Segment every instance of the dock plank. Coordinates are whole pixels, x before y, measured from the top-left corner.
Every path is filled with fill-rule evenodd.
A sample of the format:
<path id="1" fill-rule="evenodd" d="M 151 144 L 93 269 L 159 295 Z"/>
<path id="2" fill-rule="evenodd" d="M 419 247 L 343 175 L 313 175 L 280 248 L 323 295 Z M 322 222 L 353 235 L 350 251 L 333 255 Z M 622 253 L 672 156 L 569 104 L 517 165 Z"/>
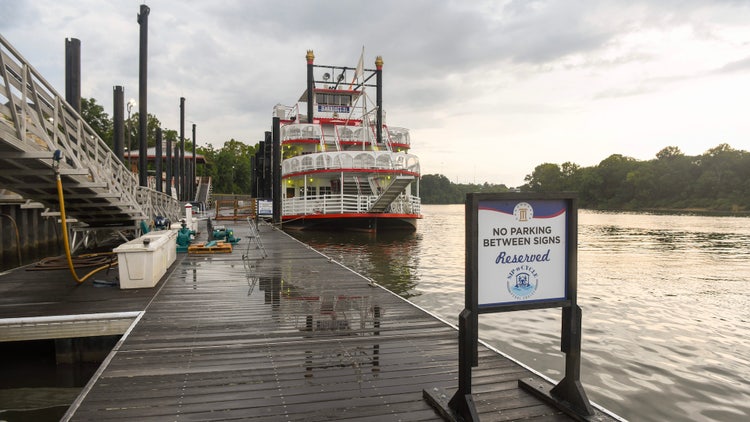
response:
<path id="1" fill-rule="evenodd" d="M 73 420 L 192 420 L 324 421 L 329 420 L 384 421 L 388 420 L 433 421 L 442 419 L 422 397 L 422 390 L 434 388 L 455 391 L 458 373 L 458 331 L 433 316 L 277 230 L 262 225 L 261 234 L 268 257 L 263 260 L 257 250 L 238 244 L 230 255 L 182 255 L 171 272 L 157 287 L 158 291 L 143 307 L 145 312 L 66 416 Z M 571 419 L 517 387 L 517 379 L 535 376 L 523 367 L 480 345 L 480 364 L 474 372 L 475 399 L 482 421 L 527 420 L 554 421 Z"/>

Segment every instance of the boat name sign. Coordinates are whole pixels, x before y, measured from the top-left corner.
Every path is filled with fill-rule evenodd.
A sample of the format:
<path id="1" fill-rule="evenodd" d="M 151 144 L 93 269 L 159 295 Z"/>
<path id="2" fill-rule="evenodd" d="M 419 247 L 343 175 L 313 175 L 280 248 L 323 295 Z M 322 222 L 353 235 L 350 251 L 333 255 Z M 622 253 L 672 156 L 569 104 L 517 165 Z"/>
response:
<path id="1" fill-rule="evenodd" d="M 350 108 L 349 106 L 337 105 L 318 105 L 318 112 L 322 112 L 343 113 L 348 113 L 350 112 Z"/>

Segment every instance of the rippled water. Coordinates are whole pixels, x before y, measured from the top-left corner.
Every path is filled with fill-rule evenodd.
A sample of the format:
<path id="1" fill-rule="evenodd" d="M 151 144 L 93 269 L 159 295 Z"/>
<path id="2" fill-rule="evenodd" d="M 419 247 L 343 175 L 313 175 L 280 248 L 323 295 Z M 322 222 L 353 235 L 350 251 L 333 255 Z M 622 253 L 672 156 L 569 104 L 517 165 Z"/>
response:
<path id="1" fill-rule="evenodd" d="M 578 302 L 583 310 L 582 380 L 589 399 L 633 421 L 750 421 L 750 346 L 750 218 L 659 215 L 628 213 L 599 213 L 583 210 L 579 211 Z M 406 235 L 382 235 L 303 233 L 296 235 L 332 257 L 453 323 L 463 307 L 464 269 L 464 205 L 423 206 L 424 217 L 417 232 Z M 480 316 L 480 338 L 553 379 L 563 378 L 565 357 L 559 350 L 560 308 L 485 315 Z"/>

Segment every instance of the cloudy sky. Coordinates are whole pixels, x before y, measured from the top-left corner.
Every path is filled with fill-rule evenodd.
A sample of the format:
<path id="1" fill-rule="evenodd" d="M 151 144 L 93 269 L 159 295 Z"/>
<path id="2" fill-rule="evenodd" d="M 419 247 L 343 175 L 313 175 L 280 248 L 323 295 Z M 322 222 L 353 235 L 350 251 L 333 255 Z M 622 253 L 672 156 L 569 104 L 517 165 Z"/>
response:
<path id="1" fill-rule="evenodd" d="M 724 142 L 737 149 L 750 150 L 750 1 L 709 0 L 593 1 L 480 1 L 395 0 L 355 1 L 150 0 L 149 25 L 149 113 L 156 115 L 167 129 L 179 129 L 179 97 L 186 97 L 186 121 L 196 123 L 198 143 L 221 147 L 230 137 L 254 145 L 270 127 L 272 107 L 278 103 L 292 105 L 305 89 L 306 49 L 314 49 L 317 64 L 355 66 L 364 45 L 366 67 L 373 68 L 376 55 L 384 57 L 384 105 L 389 125 L 411 128 L 413 152 L 420 156 L 423 174 L 442 173 L 455 182 L 487 182 L 518 186 L 537 164 L 573 162 L 582 166 L 594 165 L 613 153 L 648 160 L 665 146 L 677 146 L 687 155 L 697 155 Z M 112 115 L 112 86 L 124 85 L 126 98 L 137 98 L 139 28 L 136 17 L 142 2 L 133 0 L 0 0 L 0 33 L 63 95 L 64 91 L 64 49 L 66 37 L 82 40 L 82 97 L 94 97 Z"/>

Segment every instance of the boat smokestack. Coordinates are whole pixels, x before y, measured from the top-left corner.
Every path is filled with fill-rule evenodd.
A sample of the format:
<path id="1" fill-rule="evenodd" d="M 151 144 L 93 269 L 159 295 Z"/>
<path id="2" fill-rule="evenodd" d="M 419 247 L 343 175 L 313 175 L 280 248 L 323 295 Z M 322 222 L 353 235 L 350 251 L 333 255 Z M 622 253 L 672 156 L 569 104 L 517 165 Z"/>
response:
<path id="1" fill-rule="evenodd" d="M 313 72 L 314 64 L 314 57 L 313 50 L 308 50 L 306 55 L 307 63 L 307 105 L 308 123 L 313 123 L 313 110 L 314 88 L 314 76 Z"/>
<path id="2" fill-rule="evenodd" d="M 383 101 L 383 94 L 382 96 L 383 88 L 382 73 L 383 61 L 381 56 L 377 56 L 375 61 L 376 69 L 376 105 L 377 109 L 376 116 L 376 138 L 378 144 L 383 142 L 382 128 L 383 126 L 383 109 L 382 105 Z"/>

